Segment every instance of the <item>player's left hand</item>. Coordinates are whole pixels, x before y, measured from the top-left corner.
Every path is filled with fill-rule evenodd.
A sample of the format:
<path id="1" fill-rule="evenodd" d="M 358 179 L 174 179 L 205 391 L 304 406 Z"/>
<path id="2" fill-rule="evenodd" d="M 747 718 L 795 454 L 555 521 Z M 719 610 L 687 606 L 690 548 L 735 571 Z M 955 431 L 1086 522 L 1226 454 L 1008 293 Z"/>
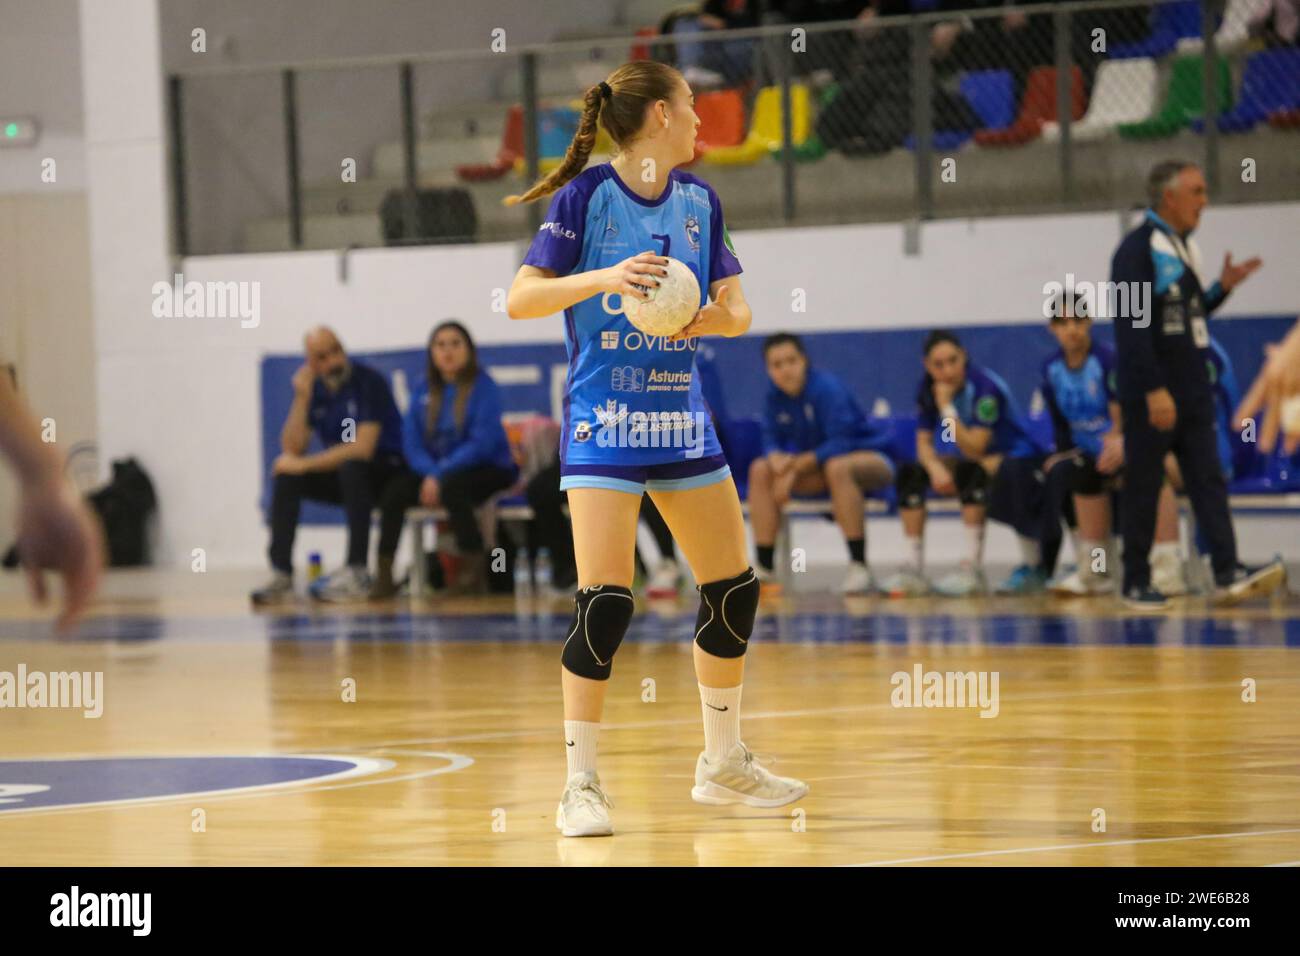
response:
<path id="1" fill-rule="evenodd" d="M 670 337 L 667 341 L 677 341 L 702 335 L 713 334 L 727 335 L 731 331 L 735 318 L 726 304 L 730 287 L 723 285 L 718 290 L 717 298 L 707 304 L 698 311 L 690 323 L 675 335 Z"/>
<path id="2" fill-rule="evenodd" d="M 1226 293 L 1258 269 L 1262 264 L 1262 259 L 1258 256 L 1237 264 L 1232 263 L 1231 253 L 1225 253 L 1220 279 L 1220 284 Z"/>
<path id="3" fill-rule="evenodd" d="M 301 455 L 282 453 L 274 461 L 272 471 L 274 475 L 303 475 L 306 471 L 305 458 Z"/>

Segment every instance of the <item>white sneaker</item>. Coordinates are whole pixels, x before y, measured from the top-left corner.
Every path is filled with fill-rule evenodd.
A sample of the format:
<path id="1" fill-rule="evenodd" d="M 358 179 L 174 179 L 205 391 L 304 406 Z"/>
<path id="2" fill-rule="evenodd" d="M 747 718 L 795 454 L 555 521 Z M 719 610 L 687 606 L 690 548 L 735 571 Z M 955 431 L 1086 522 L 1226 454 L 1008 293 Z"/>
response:
<path id="1" fill-rule="evenodd" d="M 839 588 L 839 593 L 843 595 L 866 595 L 874 593 L 876 589 L 876 582 L 869 568 L 856 562 L 852 562 Z"/>
<path id="2" fill-rule="evenodd" d="M 711 763 L 702 752 L 698 758 L 695 777 L 696 782 L 691 792 L 692 799 L 701 804 L 718 805 L 738 803 L 754 807 L 769 808 L 780 807 L 798 800 L 808 792 L 808 785 L 796 779 L 776 776 L 756 762 L 754 754 L 741 743 L 737 743 L 725 758 Z"/>
<path id="3" fill-rule="evenodd" d="M 672 597 L 678 593 L 681 575 L 680 567 L 675 560 L 664 558 L 657 566 L 652 573 L 645 589 L 647 597 Z"/>
<path id="4" fill-rule="evenodd" d="M 592 772 L 575 773 L 569 778 L 557 809 L 555 826 L 567 837 L 609 836 L 613 834 L 613 827 L 607 810 L 613 804 L 601 787 L 597 773 Z"/>
<path id="5" fill-rule="evenodd" d="M 967 597 L 987 594 L 988 589 L 987 582 L 984 575 L 983 570 L 964 564 L 961 569 L 942 578 L 934 584 L 935 591 L 941 595 L 948 597 Z"/>
<path id="6" fill-rule="evenodd" d="M 347 566 L 336 571 L 321 577 L 311 584 L 309 592 L 314 599 L 327 602 L 367 601 L 371 587 L 371 580 L 368 571 L 363 567 Z"/>
<path id="7" fill-rule="evenodd" d="M 891 598 L 906 598 L 923 596 L 931 593 L 932 587 L 929 581 L 917 570 L 910 568 L 906 568 L 884 580 L 881 590 Z"/>
<path id="8" fill-rule="evenodd" d="M 1054 579 L 1048 586 L 1049 591 L 1056 595 L 1075 597 L 1084 597 L 1111 594 L 1114 589 L 1114 583 L 1108 576 L 1096 574 L 1090 571 L 1076 569 Z"/>
<path id="9" fill-rule="evenodd" d="M 1168 597 L 1180 597 L 1188 594 L 1188 588 L 1181 559 L 1175 554 L 1160 555 L 1151 564 L 1151 584 L 1153 588 Z"/>

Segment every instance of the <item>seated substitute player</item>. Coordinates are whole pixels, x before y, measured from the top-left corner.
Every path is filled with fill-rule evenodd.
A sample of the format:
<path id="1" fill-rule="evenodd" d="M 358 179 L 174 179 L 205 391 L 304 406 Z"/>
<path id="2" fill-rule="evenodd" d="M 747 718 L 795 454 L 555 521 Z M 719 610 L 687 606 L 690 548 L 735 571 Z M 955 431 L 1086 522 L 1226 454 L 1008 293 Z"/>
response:
<path id="1" fill-rule="evenodd" d="M 704 719 L 705 749 L 697 761 L 692 799 L 702 803 L 778 807 L 797 800 L 808 790 L 803 782 L 770 774 L 739 738 L 739 709 L 746 652 L 758 604 L 759 583 L 746 558 L 744 525 L 739 498 L 703 400 L 693 352 L 700 335 L 741 336 L 752 321 L 737 275 L 742 271 L 725 228 L 720 201 L 710 185 L 676 167 L 692 161 L 698 123 L 689 86 L 676 70 L 654 61 L 625 63 L 587 92 L 578 130 L 560 167 L 513 202 L 556 194 L 508 294 L 507 309 L 511 319 L 541 318 L 564 312 L 569 369 L 563 415 L 561 485 L 568 493 L 579 578 L 573 621 L 561 655 L 568 776 L 555 821 L 564 836 L 610 835 L 609 801 L 596 774 L 596 743 L 611 662 L 632 620 L 635 536 L 642 495 L 648 491 L 689 563 L 701 597 L 693 649 Z M 702 306 L 688 326 L 670 339 L 641 333 L 603 303 L 604 293 L 647 298 L 641 288 L 667 274 L 667 257 L 675 257 L 697 272 Z M 584 169 L 600 123 L 620 150 L 612 161 Z M 655 378 L 676 384 L 670 389 L 627 389 L 629 366 L 635 382 Z M 648 426 L 669 423 L 652 446 Z"/>
<path id="2" fill-rule="evenodd" d="M 328 601 L 365 600 L 371 587 L 367 564 L 372 509 L 377 496 L 391 478 L 406 468 L 401 449 L 401 419 L 386 379 L 381 373 L 348 357 L 334 331 L 322 326 L 309 331 L 304 339 L 306 361 L 293 376 L 294 399 L 281 432 L 282 453 L 274 461 L 269 557 L 274 574 L 269 584 L 251 594 L 254 604 L 263 605 L 293 598 L 291 555 L 303 498 L 343 505 L 348 527 L 348 548 L 345 567 L 312 583 L 311 596 Z M 313 430 L 325 450 L 307 454 Z"/>
<path id="3" fill-rule="evenodd" d="M 793 495 L 830 496 L 835 519 L 845 537 L 850 564 L 839 591 L 845 594 L 866 594 L 875 590 L 866 552 L 864 494 L 886 487 L 894 478 L 894 464 L 884 452 L 891 446 L 892 433 L 871 423 L 845 385 L 830 372 L 810 366 L 802 340 L 791 333 L 777 333 L 764 340 L 763 352 L 770 384 L 765 401 L 763 425 L 763 455 L 750 463 L 748 499 L 756 544 L 759 580 L 767 590 L 778 586 L 773 573 L 775 540 L 780 512 Z"/>
<path id="4" fill-rule="evenodd" d="M 1049 588 L 1060 595 L 1081 596 L 1109 593 L 1113 590 L 1108 551 L 1112 532 L 1111 498 L 1123 465 L 1122 419 L 1115 393 L 1114 350 L 1092 338 L 1092 322 L 1078 297 L 1064 296 L 1057 299 L 1049 328 L 1061 347 L 1044 363 L 1040 391 L 1052 419 L 1056 451 L 1043 466 L 1047 478 L 1043 533 L 1040 543 L 1046 569 L 1052 570 L 1061 539 L 1061 517 L 1065 515 L 1078 530 L 1075 543 L 1077 567 L 1053 581 Z"/>
<path id="5" fill-rule="evenodd" d="M 1052 418 L 1057 451 L 1043 467 L 1047 477 L 1043 536 L 1040 541 L 1046 569 L 1052 570 L 1060 542 L 1060 516 L 1064 516 L 1077 531 L 1075 541 L 1076 565 L 1049 584 L 1051 592 L 1064 596 L 1089 596 L 1112 593 L 1114 586 L 1112 568 L 1113 496 L 1122 485 L 1123 449 L 1122 416 L 1116 391 L 1114 350 L 1092 339 L 1091 322 L 1080 298 L 1065 299 L 1063 316 L 1059 299 L 1050 326 L 1061 347 L 1044 365 L 1040 390 Z M 1187 593 L 1179 549 L 1177 504 L 1173 488 L 1167 484 L 1160 494 L 1155 541 L 1151 557 L 1153 581 L 1167 595 Z"/>
<path id="6" fill-rule="evenodd" d="M 1040 470 L 1045 455 L 1030 435 L 1008 387 L 995 373 L 969 363 L 966 351 L 953 333 L 938 329 L 927 336 L 923 348 L 925 374 L 918 392 L 917 461 L 900 465 L 896 484 L 900 513 L 912 560 L 883 587 L 893 597 L 919 596 L 932 590 L 924 574 L 923 540 L 927 490 L 959 497 L 970 549 L 959 570 L 936 583 L 932 588 L 945 596 L 968 596 L 988 591 L 982 566 L 986 516 L 1012 526 L 1017 533 L 1024 561 L 998 589 L 999 593 L 1030 593 L 1042 590 L 1046 581 L 1039 544 L 1043 505 L 1043 484 Z"/>
<path id="7" fill-rule="evenodd" d="M 427 378 L 413 397 L 403 421 L 403 449 L 410 469 L 392 477 L 381 493 L 381 527 L 377 573 L 371 597 L 377 599 L 392 597 L 398 591 L 391 573 L 408 507 L 446 508 L 461 559 L 461 574 L 453 593 L 480 594 L 486 590 L 488 559 L 474 509 L 496 493 L 511 487 L 519 475 L 503 425 L 499 387 L 478 363 L 476 346 L 464 325 L 451 319 L 437 325 L 429 337 Z"/>

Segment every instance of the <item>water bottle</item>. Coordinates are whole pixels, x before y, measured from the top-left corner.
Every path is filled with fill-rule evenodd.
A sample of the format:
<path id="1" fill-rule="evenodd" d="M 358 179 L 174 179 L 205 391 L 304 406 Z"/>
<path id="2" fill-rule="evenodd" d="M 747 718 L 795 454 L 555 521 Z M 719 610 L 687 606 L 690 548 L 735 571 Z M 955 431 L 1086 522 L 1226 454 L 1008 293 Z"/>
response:
<path id="1" fill-rule="evenodd" d="M 520 548 L 516 553 L 516 561 L 514 575 L 514 589 L 516 596 L 530 596 L 533 589 L 533 572 L 527 548 Z"/>
<path id="2" fill-rule="evenodd" d="M 545 595 L 550 593 L 552 581 L 552 570 L 549 551 L 545 546 L 538 550 L 536 561 L 533 570 L 533 575 L 536 591 L 540 594 Z"/>
<path id="3" fill-rule="evenodd" d="M 322 557 L 319 552 L 310 552 L 308 560 L 308 579 L 313 582 L 320 578 L 323 572 Z"/>

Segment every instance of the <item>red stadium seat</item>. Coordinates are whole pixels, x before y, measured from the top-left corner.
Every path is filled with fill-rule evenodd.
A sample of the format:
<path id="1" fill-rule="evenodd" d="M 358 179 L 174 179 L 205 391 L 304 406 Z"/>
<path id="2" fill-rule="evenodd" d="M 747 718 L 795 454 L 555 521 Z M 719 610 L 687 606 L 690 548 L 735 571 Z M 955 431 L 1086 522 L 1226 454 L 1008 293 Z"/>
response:
<path id="1" fill-rule="evenodd" d="M 638 28 L 635 32 L 635 36 L 639 38 L 640 42 L 634 43 L 630 49 L 630 60 L 651 60 L 649 39 L 658 35 L 658 28 L 651 26 Z"/>
<path id="2" fill-rule="evenodd" d="M 470 182 L 483 182 L 496 180 L 505 175 L 524 154 L 523 106 L 517 105 L 509 109 L 500 148 L 496 158 L 492 163 L 480 164 L 463 164 L 456 167 L 457 176 L 462 180 Z"/>
<path id="3" fill-rule="evenodd" d="M 1274 112 L 1268 118 L 1269 124 L 1275 128 L 1282 129 L 1293 129 L 1300 128 L 1300 108 L 1296 108 Z"/>
<path id="4" fill-rule="evenodd" d="M 739 145 L 745 138 L 745 114 L 743 96 L 737 88 L 696 94 L 695 110 L 701 121 L 695 146 L 695 161 L 711 148 Z"/>
<path id="5" fill-rule="evenodd" d="M 986 129 L 977 131 L 973 136 L 978 145 L 991 147 L 1022 145 L 1040 136 L 1045 123 L 1058 121 L 1057 100 L 1057 70 L 1053 67 L 1035 67 L 1029 74 L 1019 116 L 1012 125 L 1004 129 Z M 1081 120 L 1086 110 L 1086 97 L 1082 72 L 1077 65 L 1071 68 L 1071 114 L 1074 121 Z"/>

